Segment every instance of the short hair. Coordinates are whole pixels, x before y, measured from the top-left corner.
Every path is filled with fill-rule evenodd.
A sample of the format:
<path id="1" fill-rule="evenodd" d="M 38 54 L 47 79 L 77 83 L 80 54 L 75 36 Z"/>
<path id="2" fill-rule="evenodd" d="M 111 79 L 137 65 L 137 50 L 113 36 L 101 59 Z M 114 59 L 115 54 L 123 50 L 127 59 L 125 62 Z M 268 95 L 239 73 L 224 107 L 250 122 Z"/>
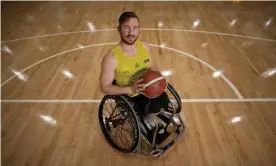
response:
<path id="1" fill-rule="evenodd" d="M 139 19 L 137 15 L 133 12 L 124 12 L 124 14 L 123 12 L 119 18 L 119 28 L 121 25 L 122 24 L 127 21 L 131 18 L 136 18 L 139 22 Z"/>

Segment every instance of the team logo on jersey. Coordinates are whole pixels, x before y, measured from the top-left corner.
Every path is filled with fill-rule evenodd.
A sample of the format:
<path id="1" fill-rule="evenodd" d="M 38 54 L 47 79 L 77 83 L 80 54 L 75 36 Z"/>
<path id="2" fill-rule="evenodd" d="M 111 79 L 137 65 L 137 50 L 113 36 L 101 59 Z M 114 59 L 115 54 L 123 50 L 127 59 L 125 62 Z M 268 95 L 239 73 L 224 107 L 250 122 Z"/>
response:
<path id="1" fill-rule="evenodd" d="M 122 73 L 127 74 L 129 74 L 129 72 L 130 71 L 126 70 Z"/>
<path id="2" fill-rule="evenodd" d="M 149 59 L 145 59 L 144 62 L 145 63 L 149 62 Z"/>

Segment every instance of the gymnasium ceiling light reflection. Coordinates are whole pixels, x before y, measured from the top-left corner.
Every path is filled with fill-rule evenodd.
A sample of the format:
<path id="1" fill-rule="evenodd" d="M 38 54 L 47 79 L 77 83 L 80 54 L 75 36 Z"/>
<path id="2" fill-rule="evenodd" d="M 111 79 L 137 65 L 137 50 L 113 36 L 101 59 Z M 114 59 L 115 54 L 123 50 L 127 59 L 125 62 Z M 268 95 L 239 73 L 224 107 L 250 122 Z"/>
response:
<path id="1" fill-rule="evenodd" d="M 273 19 L 271 17 L 269 20 L 265 22 L 265 28 L 267 28 L 271 23 Z"/>
<path id="2" fill-rule="evenodd" d="M 276 68 L 272 68 L 270 69 L 269 69 L 266 71 L 262 73 L 262 75 L 265 79 L 266 78 L 273 76 L 275 73 L 276 75 Z"/>
<path id="3" fill-rule="evenodd" d="M 79 44 L 77 44 L 77 47 L 81 49 L 85 48 L 84 47 L 83 45 Z"/>
<path id="4" fill-rule="evenodd" d="M 165 24 L 161 21 L 158 22 L 158 27 L 160 28 Z"/>
<path id="5" fill-rule="evenodd" d="M 223 71 L 217 71 L 213 72 L 213 75 L 211 75 L 215 78 L 219 77 L 219 75 L 220 77 Z"/>
<path id="6" fill-rule="evenodd" d="M 233 117 L 230 122 L 230 123 L 235 124 L 233 123 L 237 123 L 241 121 L 242 121 L 243 117 L 241 116 L 236 116 L 238 117 Z"/>
<path id="7" fill-rule="evenodd" d="M 21 73 L 13 69 L 10 70 L 14 73 L 15 76 L 16 74 L 17 78 L 23 81 L 27 81 L 28 79 L 26 75 L 24 75 Z"/>
<path id="8" fill-rule="evenodd" d="M 162 71 L 161 74 L 166 77 L 167 76 L 168 76 L 172 75 L 172 71 L 168 70 L 170 71 Z"/>
<path id="9" fill-rule="evenodd" d="M 238 19 L 236 17 L 234 20 L 233 18 L 230 24 L 231 27 L 235 25 Z"/>
<path id="10" fill-rule="evenodd" d="M 202 43 L 201 46 L 202 48 L 206 48 L 208 45 L 208 43 L 206 42 Z"/>
<path id="11" fill-rule="evenodd" d="M 71 79 L 75 76 L 70 72 L 69 71 L 64 69 L 62 72 L 65 76 Z"/>
<path id="12" fill-rule="evenodd" d="M 201 20 L 197 19 L 193 22 L 193 24 L 192 28 L 194 29 L 194 28 L 198 27 L 199 23 L 200 25 L 200 21 Z"/>
<path id="13" fill-rule="evenodd" d="M 51 124 L 52 125 L 56 126 L 57 121 L 50 116 L 46 115 L 39 115 L 39 117 L 47 123 Z"/>
<path id="14" fill-rule="evenodd" d="M 95 25 L 94 27 L 93 23 L 89 23 L 91 22 L 87 23 L 88 24 L 88 28 L 89 28 L 91 32 L 95 32 Z"/>
<path id="15" fill-rule="evenodd" d="M 1 49 L 2 51 L 9 54 L 13 54 L 13 53 L 9 47 L 7 46 L 3 46 Z"/>

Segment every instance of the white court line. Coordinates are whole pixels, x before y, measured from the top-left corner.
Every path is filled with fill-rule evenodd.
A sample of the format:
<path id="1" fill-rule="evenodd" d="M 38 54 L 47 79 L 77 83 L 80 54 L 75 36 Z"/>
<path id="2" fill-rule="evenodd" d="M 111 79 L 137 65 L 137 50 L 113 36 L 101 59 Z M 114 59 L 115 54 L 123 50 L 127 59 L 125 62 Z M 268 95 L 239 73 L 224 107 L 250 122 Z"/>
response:
<path id="1" fill-rule="evenodd" d="M 15 41 L 25 40 L 37 38 L 48 37 L 63 35 L 75 34 L 79 33 L 83 33 L 92 32 L 89 30 L 85 30 L 87 31 L 81 31 L 65 32 L 52 34 L 48 34 L 35 36 L 28 37 L 16 39 L 9 40 L 1 42 L 2 43 L 17 42 Z M 108 31 L 112 31 L 116 29 L 104 29 L 102 30 L 95 30 L 95 32 Z"/>
<path id="2" fill-rule="evenodd" d="M 241 99 L 231 98 L 226 98 L 224 99 L 181 99 L 181 102 L 185 103 L 188 102 L 192 102 L 190 103 L 196 102 L 194 103 L 199 102 L 276 102 L 276 98 L 245 98 Z"/>
<path id="3" fill-rule="evenodd" d="M 100 103 L 101 101 L 102 100 L 84 99 L 4 99 L 0 101 L 3 103 Z M 276 98 L 250 98 L 244 99 L 230 98 L 227 98 L 223 99 L 181 99 L 181 102 L 184 103 L 210 103 L 208 102 L 216 103 L 220 103 L 239 102 L 276 102 Z"/>
<path id="4" fill-rule="evenodd" d="M 5 99 L 1 100 L 1 102 L 6 103 L 99 103 L 102 101 L 100 100 L 94 100 L 90 99 L 92 100 L 86 99 L 75 99 L 77 100 L 69 99 Z"/>
<path id="5" fill-rule="evenodd" d="M 106 43 L 96 44 L 84 46 L 81 48 L 77 48 L 65 51 L 51 56 L 41 60 L 27 67 L 20 71 L 20 73 L 22 73 L 31 68 L 37 65 L 55 57 L 60 56 L 58 55 L 63 55 L 66 53 L 90 47 L 100 46 L 109 45 L 114 45 L 118 43 L 119 42 L 114 42 L 110 43 Z M 215 72 L 215 71 L 219 71 L 211 65 L 204 61 L 192 55 L 176 49 L 164 46 L 157 45 L 155 44 L 151 44 L 149 43 L 150 46 L 158 47 L 163 48 L 167 48 L 165 49 L 171 50 L 194 59 L 194 60 L 198 61 L 204 65 L 208 67 Z M 239 99 L 243 98 L 235 86 L 222 74 L 221 75 L 223 79 L 232 89 L 238 97 Z M 11 80 L 17 76 L 15 74 L 9 78 L 1 84 L 1 88 L 3 86 Z"/>
<path id="6" fill-rule="evenodd" d="M 150 28 L 143 28 L 143 30 L 154 31 L 158 30 L 159 31 L 174 31 L 185 32 L 200 33 L 207 34 L 218 35 L 227 36 L 243 38 L 258 40 L 262 40 L 266 41 L 275 42 L 276 40 L 274 39 L 270 39 L 257 37 L 251 36 L 242 35 L 232 34 L 217 32 L 207 31 L 193 30 L 177 29 L 166 29 Z"/>
<path id="7" fill-rule="evenodd" d="M 155 30 L 162 31 L 173 31 L 186 32 L 199 33 L 215 35 L 219 35 L 226 36 L 244 38 L 258 40 L 268 41 L 271 42 L 275 42 L 276 40 L 274 39 L 269 39 L 257 37 L 243 35 L 231 34 L 218 32 L 206 31 L 193 30 L 177 29 L 169 29 L 151 28 L 141 28 L 142 31 L 157 31 Z M 88 30 L 84 30 L 86 31 L 81 31 L 65 32 L 52 34 L 48 34 L 35 36 L 28 37 L 16 39 L 1 41 L 2 45 L 4 43 L 14 42 L 22 40 L 34 39 L 35 38 L 48 37 L 55 36 L 72 34 L 81 33 L 87 33 L 89 32 L 94 33 Z M 113 31 L 117 31 L 117 29 L 98 29 L 100 30 L 96 30 L 93 32 L 98 32 Z"/>

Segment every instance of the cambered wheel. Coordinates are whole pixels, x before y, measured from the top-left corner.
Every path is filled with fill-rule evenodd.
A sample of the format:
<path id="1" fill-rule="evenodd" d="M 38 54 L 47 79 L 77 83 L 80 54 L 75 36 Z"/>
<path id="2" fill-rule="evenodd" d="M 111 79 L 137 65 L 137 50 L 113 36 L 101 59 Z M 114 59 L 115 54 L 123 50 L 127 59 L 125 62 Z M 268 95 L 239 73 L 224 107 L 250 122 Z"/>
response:
<path id="1" fill-rule="evenodd" d="M 101 102 L 99 108 L 98 116 L 101 129 L 108 143 L 113 147 L 119 151 L 125 153 L 130 153 L 136 150 L 140 140 L 140 131 L 137 117 L 135 113 L 134 109 L 131 105 L 131 103 L 127 100 L 125 96 L 117 95 L 112 96 L 110 95 L 106 95 Z"/>

